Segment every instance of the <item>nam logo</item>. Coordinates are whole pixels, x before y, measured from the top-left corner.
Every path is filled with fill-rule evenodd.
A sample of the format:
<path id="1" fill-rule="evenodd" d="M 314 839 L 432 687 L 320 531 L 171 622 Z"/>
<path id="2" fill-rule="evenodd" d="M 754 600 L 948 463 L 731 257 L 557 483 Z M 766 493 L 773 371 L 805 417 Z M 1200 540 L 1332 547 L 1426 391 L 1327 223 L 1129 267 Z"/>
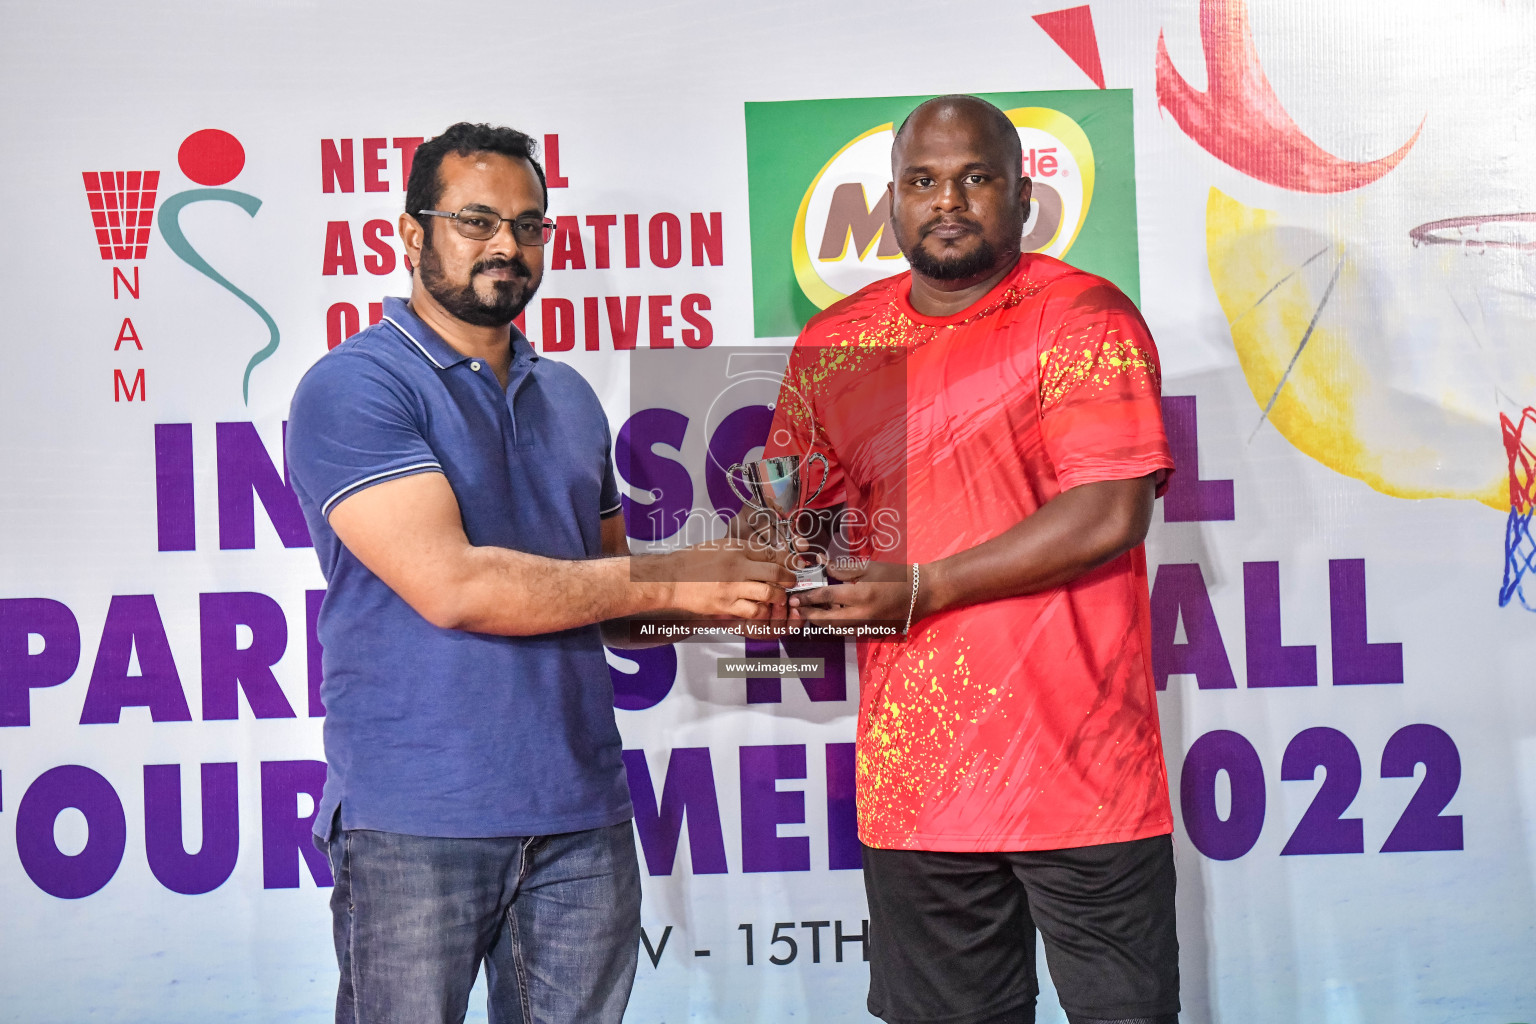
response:
<path id="1" fill-rule="evenodd" d="M 926 96 L 748 104 L 746 110 L 754 295 L 754 324 L 757 337 L 795 335 L 808 317 L 870 283 L 908 269 L 889 224 L 890 151 L 895 126 Z M 1024 173 L 1033 179 L 1033 197 L 1022 243 L 1026 250 L 1047 253 L 1114 280 L 1135 301 L 1139 293 L 1130 92 L 1126 90 L 985 94 L 985 98 L 1003 108 L 1018 129 L 1024 154 Z"/>
<path id="2" fill-rule="evenodd" d="M 97 245 L 103 261 L 134 261 L 147 259 L 161 171 L 82 171 Z M 253 218 L 263 203 L 259 198 L 241 191 L 212 187 L 184 190 L 160 200 L 158 231 L 175 256 L 246 305 L 261 320 L 268 333 L 267 343 L 247 360 L 242 381 L 242 398 L 248 404 L 252 370 L 277 351 L 280 341 L 279 327 L 264 307 L 216 270 L 188 239 L 181 226 L 181 213 L 190 205 L 209 202 L 233 204 Z M 199 186 L 218 186 L 230 183 L 245 166 L 245 150 L 237 138 L 225 131 L 209 128 L 188 135 L 178 148 L 178 166 L 184 175 Z M 136 299 L 140 285 L 136 266 L 129 294 Z M 131 339 L 142 350 L 136 335 Z"/>

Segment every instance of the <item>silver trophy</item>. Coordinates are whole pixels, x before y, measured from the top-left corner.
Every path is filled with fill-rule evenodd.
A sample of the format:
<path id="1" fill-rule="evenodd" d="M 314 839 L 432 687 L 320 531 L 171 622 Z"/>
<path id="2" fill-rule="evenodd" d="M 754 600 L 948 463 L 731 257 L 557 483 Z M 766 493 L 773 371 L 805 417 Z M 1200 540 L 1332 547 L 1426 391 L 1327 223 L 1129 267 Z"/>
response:
<path id="1" fill-rule="evenodd" d="M 808 456 L 788 455 L 732 465 L 725 474 L 733 491 L 749 506 L 767 516 L 778 543 L 792 551 L 795 515 L 816 498 L 826 483 L 829 472 L 827 458 L 817 451 Z M 804 567 L 790 566 L 797 579 L 797 584 L 786 592 L 794 593 L 826 586 L 828 582 L 824 565 L 817 563 Z M 804 469 L 816 461 L 822 465 L 821 478 L 814 491 L 802 498 Z M 795 555 L 796 559 L 809 556 Z"/>

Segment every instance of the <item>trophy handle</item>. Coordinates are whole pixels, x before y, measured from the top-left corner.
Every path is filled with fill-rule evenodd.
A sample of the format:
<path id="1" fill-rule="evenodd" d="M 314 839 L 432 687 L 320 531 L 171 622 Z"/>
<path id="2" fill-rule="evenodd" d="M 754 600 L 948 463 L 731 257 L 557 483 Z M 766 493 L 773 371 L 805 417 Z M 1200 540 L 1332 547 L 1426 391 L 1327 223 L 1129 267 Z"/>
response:
<path id="1" fill-rule="evenodd" d="M 737 462 L 724 471 L 728 484 L 735 495 L 742 500 L 744 505 L 762 511 L 753 499 L 750 493 L 745 493 L 737 486 L 737 475 L 745 469 L 745 464 Z"/>
<path id="2" fill-rule="evenodd" d="M 806 467 L 817 460 L 821 463 L 823 471 L 821 479 L 815 491 L 808 496 L 802 499 L 800 503 L 801 507 L 807 507 L 819 494 L 824 487 L 830 475 L 830 469 L 828 461 L 823 453 L 813 452 L 806 459 Z"/>

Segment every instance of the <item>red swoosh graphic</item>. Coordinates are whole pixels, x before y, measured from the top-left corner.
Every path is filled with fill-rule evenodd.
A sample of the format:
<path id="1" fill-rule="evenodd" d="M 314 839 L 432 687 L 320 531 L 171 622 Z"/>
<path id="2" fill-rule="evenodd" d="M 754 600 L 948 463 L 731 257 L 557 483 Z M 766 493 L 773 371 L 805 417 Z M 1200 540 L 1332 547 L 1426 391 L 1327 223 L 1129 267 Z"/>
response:
<path id="1" fill-rule="evenodd" d="M 1391 155 L 1369 162 L 1348 162 L 1325 151 L 1305 135 L 1284 109 L 1261 67 L 1253 43 L 1245 0 L 1200 0 L 1201 36 L 1209 85 L 1206 93 L 1193 89 L 1174 68 L 1160 31 L 1156 59 L 1156 86 L 1159 105 L 1170 113 L 1189 138 L 1222 162 L 1261 181 L 1294 191 L 1313 193 L 1339 193 L 1372 183 L 1394 168 L 1416 142 L 1423 127 L 1423 120 L 1410 139 Z"/>

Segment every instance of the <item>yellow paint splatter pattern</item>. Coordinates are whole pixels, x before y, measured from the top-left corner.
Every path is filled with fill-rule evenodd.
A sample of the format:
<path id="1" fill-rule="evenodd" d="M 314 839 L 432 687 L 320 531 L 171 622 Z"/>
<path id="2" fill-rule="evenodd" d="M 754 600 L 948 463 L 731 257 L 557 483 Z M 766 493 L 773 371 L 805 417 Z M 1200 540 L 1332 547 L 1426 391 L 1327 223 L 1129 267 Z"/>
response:
<path id="1" fill-rule="evenodd" d="M 975 724 L 977 713 L 988 709 L 989 701 L 979 698 L 969 665 L 970 644 L 929 629 L 903 642 L 878 645 L 864 670 L 877 687 L 861 713 L 856 758 L 858 810 L 862 833 L 872 835 L 909 835 L 914 829 L 914 811 L 924 805 L 925 792 L 935 781 L 955 774 L 965 775 L 972 765 L 948 763 L 957 751 L 966 749 L 955 741 L 962 732 Z M 989 689 L 995 701 L 996 688 Z"/>
<path id="2" fill-rule="evenodd" d="M 1130 339 L 1120 337 L 1117 329 L 1112 327 L 1104 331 L 1101 338 L 1096 332 L 1085 335 L 1068 335 L 1058 338 L 1040 353 L 1040 394 L 1043 409 L 1049 409 L 1080 388 L 1087 388 L 1097 394 L 1109 389 L 1124 390 L 1128 387 L 1135 393 L 1161 392 L 1160 366 L 1156 359 Z"/>
<path id="3" fill-rule="evenodd" d="M 909 348 L 928 343 L 942 331 L 953 331 L 1017 305 L 1040 291 L 1043 285 L 1027 278 L 1005 288 L 994 300 L 964 319 L 940 326 L 925 324 L 911 318 L 894 303 L 883 298 L 871 312 L 872 316 L 847 320 L 847 330 L 830 331 L 822 336 L 824 343 L 838 347 L 876 348 L 897 346 Z"/>
<path id="4" fill-rule="evenodd" d="M 886 291 L 875 289 L 857 297 L 868 311 L 847 311 L 837 306 L 827 312 L 841 316 L 837 327 L 819 334 L 816 346 L 797 347 L 787 375 L 787 385 L 804 398 L 805 402 L 782 402 L 781 425 L 789 428 L 800 447 L 809 445 L 811 450 L 827 450 L 828 444 L 813 413 L 815 405 L 836 402 L 842 393 L 868 383 L 871 372 L 935 340 L 945 332 L 952 332 L 1018 305 L 1041 291 L 1045 284 L 1024 277 L 1003 289 L 993 300 L 964 319 L 939 326 L 919 322 L 908 315 L 893 301 L 896 285 Z"/>

